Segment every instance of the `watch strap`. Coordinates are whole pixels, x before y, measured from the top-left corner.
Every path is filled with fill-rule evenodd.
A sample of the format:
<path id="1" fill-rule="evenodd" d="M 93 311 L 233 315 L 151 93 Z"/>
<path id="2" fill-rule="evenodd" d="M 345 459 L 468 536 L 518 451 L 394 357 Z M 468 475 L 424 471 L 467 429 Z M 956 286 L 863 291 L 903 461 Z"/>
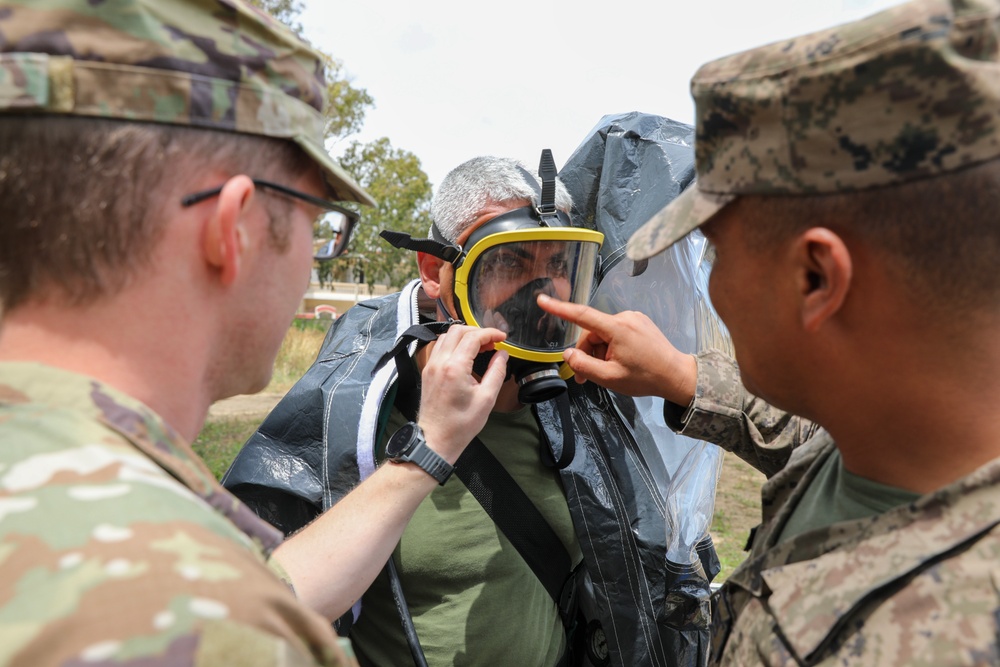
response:
<path id="1" fill-rule="evenodd" d="M 444 484 L 453 472 L 454 467 L 428 446 L 422 436 L 408 455 L 407 458 L 438 481 L 440 485 Z"/>
<path id="2" fill-rule="evenodd" d="M 435 479 L 440 485 L 444 484 L 453 472 L 453 466 L 428 446 L 424 437 L 422 429 L 415 423 L 411 422 L 407 425 L 412 429 L 409 441 L 403 448 L 400 454 L 388 458 L 395 463 L 413 463 Z M 401 432 L 397 431 L 390 440 L 402 436 Z"/>

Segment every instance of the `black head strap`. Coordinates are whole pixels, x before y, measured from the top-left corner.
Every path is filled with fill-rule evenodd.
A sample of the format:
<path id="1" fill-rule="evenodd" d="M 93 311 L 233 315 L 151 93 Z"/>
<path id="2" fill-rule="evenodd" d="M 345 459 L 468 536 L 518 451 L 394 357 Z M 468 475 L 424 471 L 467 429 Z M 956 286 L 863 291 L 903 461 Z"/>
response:
<path id="1" fill-rule="evenodd" d="M 414 238 L 405 233 L 388 230 L 382 230 L 379 235 L 395 247 L 426 253 L 453 264 L 462 256 L 462 249 L 458 245 L 433 239 L 421 238 Z"/>
<path id="2" fill-rule="evenodd" d="M 556 169 L 556 162 L 550 149 L 546 148 L 542 150 L 542 156 L 538 163 L 538 175 L 543 180 L 540 188 L 538 182 L 532 174 L 526 169 L 519 167 L 524 178 L 533 189 L 538 197 L 538 205 L 534 207 L 538 218 L 538 224 L 544 227 L 560 227 L 566 224 L 558 219 L 559 211 L 556 207 L 556 177 L 559 173 Z"/>
<path id="3" fill-rule="evenodd" d="M 543 149 L 540 160 L 539 167 L 539 175 L 542 181 L 541 193 L 537 209 L 540 216 L 544 218 L 555 215 L 557 209 L 555 204 L 556 182 L 557 171 L 553 157 L 550 149 Z"/>
<path id="4" fill-rule="evenodd" d="M 517 169 L 522 175 L 525 181 L 534 191 L 536 196 L 541 200 L 542 191 L 534 174 L 517 164 Z"/>
<path id="5" fill-rule="evenodd" d="M 399 380 L 396 404 L 408 419 L 413 419 L 419 405 L 419 397 L 420 375 L 408 352 L 408 346 L 414 341 L 418 341 L 418 349 L 430 342 L 435 340 L 450 327 L 453 321 L 413 325 L 401 334 L 393 348 L 382 356 L 372 371 L 373 377 L 390 359 L 395 361 Z"/>
<path id="6" fill-rule="evenodd" d="M 433 322 L 411 326 L 399 336 L 393 348 L 384 354 L 373 368 L 372 377 L 390 360 L 402 357 L 409 358 L 407 351 L 408 346 L 414 341 L 418 341 L 418 348 L 437 339 L 442 334 L 455 322 L 450 320 L 445 322 Z"/>
<path id="7" fill-rule="evenodd" d="M 444 236 L 438 228 L 436 224 L 432 222 L 431 229 L 431 238 L 443 244 L 448 244 L 450 243 Z"/>
<path id="8" fill-rule="evenodd" d="M 542 149 L 538 171 L 541 182 L 540 188 L 534 175 L 522 167 L 517 166 L 525 180 L 534 190 L 538 199 L 538 205 L 534 207 L 539 219 L 541 226 L 562 226 L 564 223 L 554 221 L 557 211 L 555 200 L 557 171 L 551 149 Z"/>
<path id="9" fill-rule="evenodd" d="M 519 165 L 517 167 L 526 182 L 534 191 L 538 199 L 538 204 L 534 209 L 539 218 L 539 226 L 565 226 L 565 221 L 559 220 L 555 200 L 557 171 L 551 149 L 542 149 L 538 171 L 541 181 L 541 187 L 533 174 Z M 395 247 L 427 253 L 457 266 L 463 252 L 461 247 L 445 239 L 435 223 L 431 225 L 431 239 L 424 238 L 416 239 L 405 233 L 388 230 L 384 230 L 379 234 Z"/>

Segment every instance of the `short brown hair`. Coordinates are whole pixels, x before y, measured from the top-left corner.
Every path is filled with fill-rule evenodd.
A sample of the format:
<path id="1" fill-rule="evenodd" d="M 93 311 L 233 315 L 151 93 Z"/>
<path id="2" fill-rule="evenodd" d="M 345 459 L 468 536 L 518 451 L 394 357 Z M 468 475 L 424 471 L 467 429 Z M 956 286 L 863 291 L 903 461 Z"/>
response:
<path id="1" fill-rule="evenodd" d="M 8 312 L 33 299 L 56 298 L 75 305 L 90 303 L 121 290 L 148 264 L 166 223 L 159 211 L 166 197 L 183 196 L 192 176 L 207 165 L 257 177 L 301 175 L 311 164 L 301 150 L 291 142 L 262 137 L 175 126 L 74 117 L 6 116 L 0 121 L 0 209 L 0 305 Z M 271 237 L 280 249 L 287 241 L 287 216 L 272 214 Z"/>
<path id="2" fill-rule="evenodd" d="M 983 309 L 996 309 L 1000 301 L 1000 273 L 995 269 L 1000 255 L 1000 221 L 996 218 L 1000 207 L 1000 160 L 993 160 L 952 173 L 898 185 L 853 192 L 808 196 L 741 196 L 733 205 L 746 219 L 746 237 L 752 249 L 763 251 L 811 227 L 821 226 L 868 242 L 882 254 L 901 285 L 916 301 L 933 312 L 954 314 Z"/>

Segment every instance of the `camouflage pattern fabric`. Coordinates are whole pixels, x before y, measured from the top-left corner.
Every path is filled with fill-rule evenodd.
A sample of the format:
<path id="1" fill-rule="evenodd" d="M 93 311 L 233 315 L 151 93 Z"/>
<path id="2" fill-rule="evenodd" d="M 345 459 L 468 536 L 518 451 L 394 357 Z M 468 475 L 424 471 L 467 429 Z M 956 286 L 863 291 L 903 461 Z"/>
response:
<path id="1" fill-rule="evenodd" d="M 842 522 L 777 543 L 781 529 L 827 457 L 836 451 L 829 434 L 809 422 L 784 414 L 744 391 L 734 362 L 712 350 L 698 356 L 698 390 L 683 434 L 712 441 L 773 473 L 762 489 L 763 523 L 753 532 L 751 554 L 726 582 L 714 600 L 712 663 L 736 667 L 802 665 L 874 666 L 894 665 L 925 666 L 1000 664 L 997 618 L 1000 614 L 1000 458 L 959 481 L 910 503 L 873 517 Z"/>
<path id="2" fill-rule="evenodd" d="M 0 664 L 39 667 L 51 665 L 236 665 L 247 666 L 350 665 L 327 621 L 299 604 L 290 589 L 268 568 L 264 556 L 280 542 L 280 533 L 261 520 L 217 483 L 212 474 L 171 428 L 141 404 L 89 378 L 33 363 L 4 363 L 0 365 Z"/>
<path id="3" fill-rule="evenodd" d="M 709 349 L 696 356 L 698 367 L 696 395 L 684 423 L 665 415 L 671 428 L 686 435 L 714 443 L 736 454 L 769 478 L 784 468 L 793 452 L 820 432 L 820 427 L 813 423 L 780 410 L 748 393 L 743 386 L 738 368 L 734 360 L 718 350 Z"/>
<path id="4" fill-rule="evenodd" d="M 916 0 L 859 21 L 728 56 L 700 67 L 690 84 L 696 108 L 696 182 L 637 231 L 630 240 L 627 253 L 634 260 L 653 256 L 708 220 L 740 194 L 798 195 L 840 192 L 889 185 L 940 175 L 1000 156 L 1000 4 L 995 0 Z"/>
<path id="5" fill-rule="evenodd" d="M 319 165 L 336 198 L 374 205 L 374 200 L 330 157 L 323 146 L 325 90 L 324 59 L 277 20 L 241 0 L 0 0 L 0 113 L 75 115 L 185 125 L 293 140 Z"/>

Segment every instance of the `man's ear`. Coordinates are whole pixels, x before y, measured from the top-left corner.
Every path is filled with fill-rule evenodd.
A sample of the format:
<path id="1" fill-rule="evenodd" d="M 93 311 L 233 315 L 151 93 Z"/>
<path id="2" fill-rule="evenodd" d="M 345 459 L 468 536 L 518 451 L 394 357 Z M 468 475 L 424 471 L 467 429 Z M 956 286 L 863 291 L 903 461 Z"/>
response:
<path id="1" fill-rule="evenodd" d="M 441 259 L 427 253 L 417 252 L 417 261 L 423 288 L 428 297 L 435 299 L 439 298 L 441 291 L 440 285 L 441 277 L 441 269 L 445 262 Z"/>
<path id="2" fill-rule="evenodd" d="M 841 309 L 850 289 L 853 276 L 853 264 L 849 249 L 840 236 L 827 228 L 817 227 L 809 229 L 797 238 L 793 249 L 799 269 L 798 283 L 801 300 L 801 313 L 803 328 L 810 333 L 815 333 Z"/>
<path id="3" fill-rule="evenodd" d="M 236 279 L 240 269 L 242 257 L 248 246 L 244 212 L 249 206 L 256 188 L 250 178 L 244 175 L 239 175 L 231 178 L 226 182 L 215 202 L 216 204 L 210 218 L 206 221 L 203 236 L 203 249 L 206 262 L 218 272 L 223 285 L 231 285 Z"/>

